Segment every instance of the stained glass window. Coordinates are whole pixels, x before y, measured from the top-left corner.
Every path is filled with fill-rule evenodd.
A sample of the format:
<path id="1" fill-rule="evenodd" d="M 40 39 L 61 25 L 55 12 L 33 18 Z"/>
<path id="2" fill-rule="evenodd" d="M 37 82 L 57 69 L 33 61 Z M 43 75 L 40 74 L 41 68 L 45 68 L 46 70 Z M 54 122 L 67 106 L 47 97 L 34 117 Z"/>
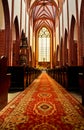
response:
<path id="1" fill-rule="evenodd" d="M 39 35 L 39 46 L 38 44 L 39 48 L 39 52 L 38 50 L 39 54 L 39 62 L 50 62 L 50 33 L 47 28 L 44 27 L 40 30 Z"/>

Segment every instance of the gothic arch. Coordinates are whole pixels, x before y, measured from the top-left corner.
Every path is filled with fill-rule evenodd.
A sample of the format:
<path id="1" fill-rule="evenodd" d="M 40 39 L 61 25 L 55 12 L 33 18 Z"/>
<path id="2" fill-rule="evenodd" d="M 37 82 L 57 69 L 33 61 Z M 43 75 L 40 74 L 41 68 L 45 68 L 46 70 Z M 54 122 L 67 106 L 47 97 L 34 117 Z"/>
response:
<path id="1" fill-rule="evenodd" d="M 15 65 L 15 66 L 19 64 L 19 54 L 18 49 L 19 51 L 20 42 L 19 29 L 18 17 L 16 15 L 14 22 L 14 26 L 12 35 L 14 35 L 11 37 L 15 36 L 15 39 L 13 39 L 13 65 Z"/>
<path id="2" fill-rule="evenodd" d="M 71 23 L 70 29 L 69 42 L 69 65 L 75 66 L 76 64 L 77 66 L 77 43 L 75 42 L 78 42 L 74 40 L 75 29 L 76 25 L 76 21 L 74 16 L 72 14 Z"/>
<path id="3" fill-rule="evenodd" d="M 64 39 L 64 43 L 63 54 L 64 58 L 63 61 L 63 65 L 66 65 L 68 62 L 68 51 L 67 44 L 67 40 L 68 36 L 67 29 L 65 29 Z"/>
<path id="4" fill-rule="evenodd" d="M 29 52 L 29 63 L 32 67 L 32 61 L 33 63 L 32 58 L 32 49 L 30 45 Z"/>
<path id="5" fill-rule="evenodd" d="M 64 65 L 63 64 L 63 38 L 61 36 L 60 48 L 60 66 Z"/>
<path id="6" fill-rule="evenodd" d="M 18 17 L 16 15 L 14 22 L 16 34 L 16 39 L 19 39 L 19 28 Z"/>
<path id="7" fill-rule="evenodd" d="M 50 33 L 50 35 L 52 35 L 52 31 L 50 27 L 49 29 L 49 26 L 43 25 L 41 26 L 39 26 L 41 27 L 36 30 L 36 35 L 38 35 L 38 34 L 43 27 L 47 28 Z"/>
<path id="8" fill-rule="evenodd" d="M 52 57 L 51 59 L 52 55 L 52 31 L 49 27 L 44 25 L 44 27 L 43 25 L 36 31 L 35 36 L 36 34 L 35 38 L 36 37 L 35 41 L 35 45 L 36 49 L 35 47 L 36 53 L 35 51 L 36 55 L 35 53 L 36 62 L 36 66 L 38 66 L 39 61 L 38 63 L 38 43 L 39 43 L 38 39 L 38 35 L 40 31 L 43 27 L 45 28 L 49 31 L 50 35 L 50 62 L 49 63 L 51 67 L 52 65 Z M 46 65 L 47 67 L 47 62 Z M 42 62 L 42 64 L 43 64 L 43 63 Z"/>
<path id="9" fill-rule="evenodd" d="M 56 66 L 59 66 L 59 45 L 57 45 L 56 54 Z"/>
<path id="10" fill-rule="evenodd" d="M 10 17 L 9 10 L 8 1 L 6 0 L 2 0 L 3 8 L 4 12 L 5 24 L 5 54 L 8 58 L 8 63 L 10 63 Z"/>

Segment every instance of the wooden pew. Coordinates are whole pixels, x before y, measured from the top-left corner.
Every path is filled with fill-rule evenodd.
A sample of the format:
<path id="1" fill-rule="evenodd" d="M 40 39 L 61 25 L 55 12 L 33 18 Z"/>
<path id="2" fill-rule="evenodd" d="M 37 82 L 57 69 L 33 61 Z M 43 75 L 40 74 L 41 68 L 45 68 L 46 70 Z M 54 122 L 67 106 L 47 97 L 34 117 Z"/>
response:
<path id="1" fill-rule="evenodd" d="M 27 79 L 26 82 L 27 80 L 27 85 L 30 85 L 33 81 L 34 79 L 38 77 L 41 73 L 41 70 L 38 69 L 33 67 L 26 66 L 25 69 L 27 75 Z"/>
<path id="2" fill-rule="evenodd" d="M 27 76 L 26 75 L 24 66 L 8 66 L 8 73 L 11 73 L 11 77 L 10 86 L 9 92 L 14 91 L 20 91 L 24 90 L 27 86 L 26 85 Z"/>
<path id="3" fill-rule="evenodd" d="M 54 69 L 51 69 L 47 70 L 48 74 L 53 78 L 59 83 L 67 90 L 69 91 L 73 91 L 78 93 L 79 92 L 81 94 L 82 98 L 82 105 L 84 105 L 84 66 L 66 66 L 62 67 L 58 67 Z"/>
<path id="4" fill-rule="evenodd" d="M 0 60 L 0 110 L 4 108 L 7 104 L 8 100 L 8 92 L 10 85 L 10 76 L 11 75 L 7 74 L 7 58 L 5 57 L 1 57 Z"/>

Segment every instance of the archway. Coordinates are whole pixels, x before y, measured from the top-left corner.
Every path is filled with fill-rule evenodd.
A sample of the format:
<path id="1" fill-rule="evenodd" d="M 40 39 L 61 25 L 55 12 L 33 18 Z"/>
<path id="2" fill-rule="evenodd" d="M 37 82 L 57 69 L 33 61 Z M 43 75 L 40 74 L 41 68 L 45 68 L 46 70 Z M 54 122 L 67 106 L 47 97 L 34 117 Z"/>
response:
<path id="1" fill-rule="evenodd" d="M 61 37 L 60 50 L 60 66 L 63 66 L 63 38 Z"/>
<path id="2" fill-rule="evenodd" d="M 68 47 L 67 43 L 68 39 L 67 41 L 68 37 L 67 29 L 65 29 L 64 39 L 64 43 L 63 54 L 64 55 L 63 64 L 64 66 L 68 64 Z"/>
<path id="3" fill-rule="evenodd" d="M 59 55 L 59 45 L 57 45 L 56 54 L 56 66 L 59 66 L 59 58 L 60 60 Z"/>
<path id="4" fill-rule="evenodd" d="M 32 61 L 33 63 L 32 58 L 32 47 L 30 45 L 29 51 L 29 55 L 30 53 L 29 58 L 29 63 L 31 67 L 32 65 Z"/>
<path id="5" fill-rule="evenodd" d="M 10 64 L 10 34 L 9 36 L 10 32 L 10 19 L 9 10 L 8 1 L 6 0 L 2 0 L 3 8 L 4 12 L 5 26 L 5 39 L 4 52 L 5 52 L 4 55 L 8 57 L 8 64 Z"/>
<path id="6" fill-rule="evenodd" d="M 5 23 L 4 12 L 3 8 L 2 1 L 0 1 L 0 48 L 1 52 L 0 50 L 0 56 L 4 56 L 5 54 L 5 39 L 4 41 L 5 37 Z"/>
<path id="7" fill-rule="evenodd" d="M 69 65 L 74 66 L 78 65 L 77 64 L 77 41 L 76 36 L 77 30 L 75 17 L 72 15 L 71 22 L 70 30 L 69 41 Z"/>
<path id="8" fill-rule="evenodd" d="M 84 67 L 84 0 L 82 0 L 80 14 L 80 43 L 81 49 L 80 47 L 81 51 L 81 65 L 83 65 Z"/>
<path id="9" fill-rule="evenodd" d="M 19 31 L 18 17 L 16 15 L 14 22 L 13 31 L 12 36 L 13 40 L 12 38 L 13 42 L 13 65 L 15 66 L 19 64 L 19 52 L 18 52 L 20 45 Z"/>
<path id="10" fill-rule="evenodd" d="M 19 40 L 19 28 L 18 17 L 16 16 L 14 21 L 16 34 L 16 40 Z"/>

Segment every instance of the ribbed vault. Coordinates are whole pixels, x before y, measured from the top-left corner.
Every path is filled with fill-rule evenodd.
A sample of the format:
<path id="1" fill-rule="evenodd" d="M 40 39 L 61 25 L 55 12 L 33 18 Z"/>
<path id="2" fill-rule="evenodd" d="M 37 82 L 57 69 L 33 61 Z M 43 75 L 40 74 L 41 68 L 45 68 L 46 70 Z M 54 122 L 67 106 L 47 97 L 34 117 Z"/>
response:
<path id="1" fill-rule="evenodd" d="M 44 26 L 48 27 L 52 30 L 55 28 L 56 24 L 56 20 L 59 16 L 61 11 L 63 2 L 65 0 L 26 0 L 27 4 L 28 11 L 30 11 L 30 16 L 32 16 L 33 20 L 34 30 L 40 29 L 39 28 L 39 27 Z"/>

